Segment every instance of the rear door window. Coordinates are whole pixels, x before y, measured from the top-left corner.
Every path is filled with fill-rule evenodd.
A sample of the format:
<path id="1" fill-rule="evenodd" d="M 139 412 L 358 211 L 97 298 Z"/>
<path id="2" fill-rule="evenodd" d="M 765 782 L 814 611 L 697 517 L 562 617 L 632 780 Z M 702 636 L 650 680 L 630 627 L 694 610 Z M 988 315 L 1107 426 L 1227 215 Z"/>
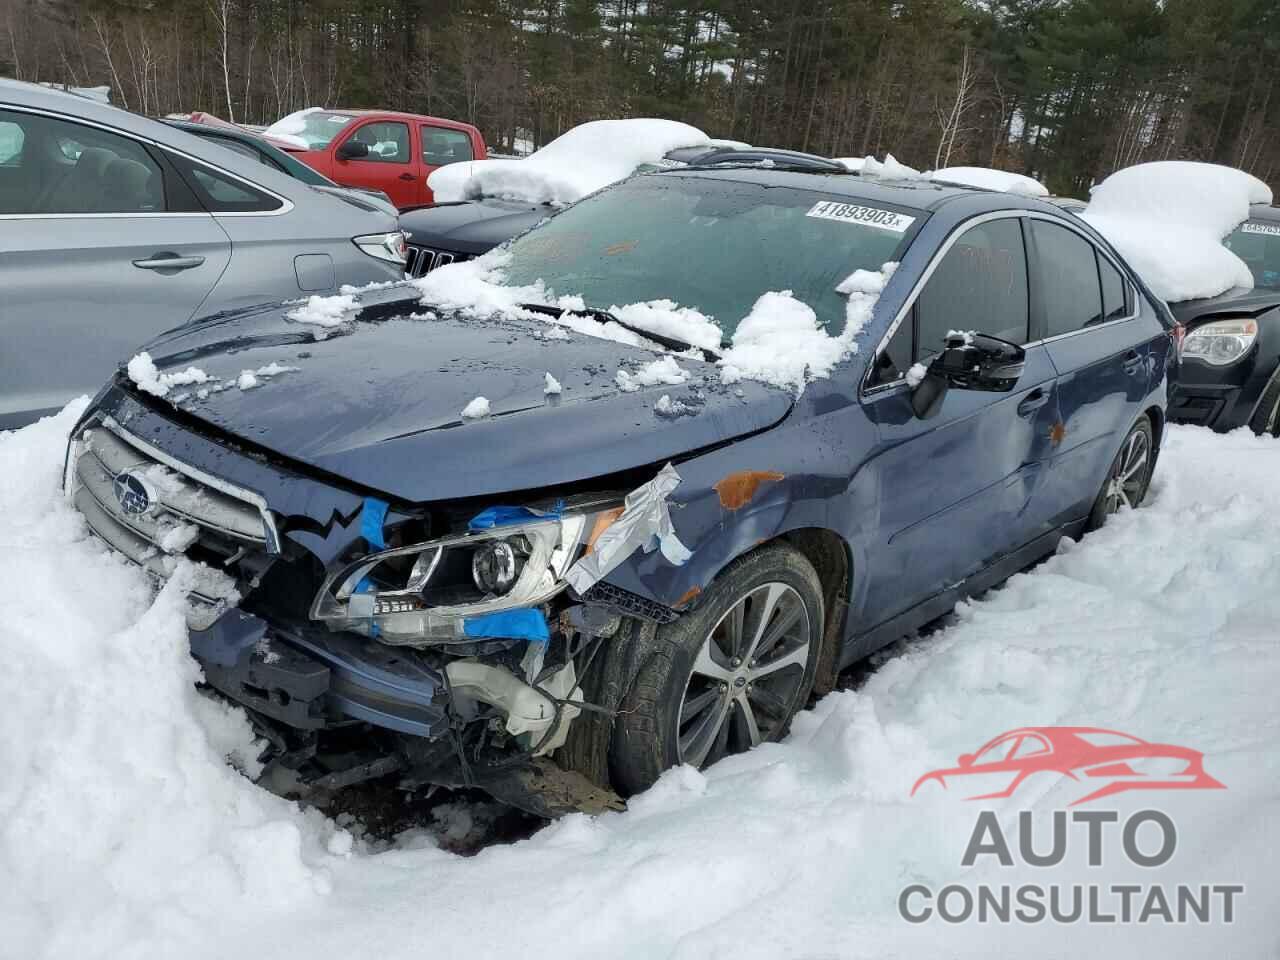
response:
<path id="1" fill-rule="evenodd" d="M 470 161 L 475 158 L 470 136 L 464 132 L 456 130 L 424 125 L 421 129 L 423 157 L 423 163 L 432 166 L 441 166 L 459 162 Z"/>
<path id="2" fill-rule="evenodd" d="M 980 224 L 962 234 L 944 256 L 927 283 L 916 304 L 916 333 L 915 360 L 925 361 L 942 350 L 948 333 L 952 331 L 983 333 L 1018 344 L 1027 343 L 1029 334 L 1027 264 L 1022 231 L 1017 218 L 1004 218 Z"/>
<path id="3" fill-rule="evenodd" d="M 1104 315 L 1099 281 L 1097 256 L 1093 245 L 1079 234 L 1063 226 L 1038 219 L 1028 221 L 1035 250 L 1032 290 L 1042 336 L 1049 338 L 1079 330 L 1101 321 Z"/>

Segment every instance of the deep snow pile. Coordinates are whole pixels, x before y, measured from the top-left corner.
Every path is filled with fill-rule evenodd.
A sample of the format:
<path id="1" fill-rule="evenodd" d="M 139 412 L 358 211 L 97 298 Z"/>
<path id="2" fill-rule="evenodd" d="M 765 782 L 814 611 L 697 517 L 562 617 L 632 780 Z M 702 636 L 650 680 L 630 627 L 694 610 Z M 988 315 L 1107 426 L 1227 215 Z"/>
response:
<path id="1" fill-rule="evenodd" d="M 1184 161 L 1165 161 L 1140 164 L 1117 171 L 1092 189 L 1088 207 L 1080 215 L 1108 239 L 1157 295 L 1169 302 L 1216 296 L 1234 287 L 1253 287 L 1253 277 L 1247 265 L 1220 242 L 1249 216 L 1250 203 L 1272 203 L 1272 193 L 1265 183 L 1238 169 L 1212 164 Z"/>
<path id="2" fill-rule="evenodd" d="M 565 205 L 632 174 L 641 163 L 662 164 L 665 154 L 675 148 L 710 144 L 705 133 L 687 124 L 659 119 L 638 118 L 593 121 L 576 126 L 522 160 L 492 160 L 473 164 L 465 181 L 445 166 L 427 179 L 437 202 L 492 197 L 556 205 Z"/>
<path id="3" fill-rule="evenodd" d="M 1116 518 L 1108 527 L 960 611 L 953 626 L 900 648 L 856 691 L 833 694 L 796 720 L 790 740 L 721 763 L 704 774 L 677 768 L 620 814 L 568 817 L 523 842 L 465 859 L 444 852 L 421 830 L 383 853 L 259 790 L 222 760 L 253 754 L 242 718 L 197 696 L 175 582 L 153 604 L 144 578 L 92 541 L 57 492 L 69 412 L 0 440 L 0 567 L 8 592 L 0 635 L 0 926 L 3 957 L 191 958 L 333 956 L 613 957 L 752 958 L 1276 956 L 1279 895 L 1272 865 L 1280 844 L 1280 717 L 1274 708 L 1280 665 L 1274 627 L 1280 617 L 1279 443 L 1242 434 L 1220 437 L 1196 429 L 1172 429 L 1148 508 Z M 1075 834 L 1067 864 L 1055 867 L 958 866 L 978 808 L 946 795 L 908 797 L 914 779 L 1010 728 L 1051 724 L 1095 724 L 1197 749 L 1227 790 L 1122 794 L 1100 807 L 1122 813 L 1153 806 L 1175 818 L 1179 846 L 1170 864 L 1153 870 L 1127 866 L 1109 841 L 1101 870 L 1080 865 L 1086 845 Z M 895 910 L 904 885 L 997 883 L 1244 883 L 1234 927 L 1200 925 L 906 924 Z M 1047 817 L 1071 796 L 1066 785 L 1017 799 L 1038 811 L 1038 849 L 1048 848 Z M 991 802 L 1013 837 L 1014 802 Z"/>

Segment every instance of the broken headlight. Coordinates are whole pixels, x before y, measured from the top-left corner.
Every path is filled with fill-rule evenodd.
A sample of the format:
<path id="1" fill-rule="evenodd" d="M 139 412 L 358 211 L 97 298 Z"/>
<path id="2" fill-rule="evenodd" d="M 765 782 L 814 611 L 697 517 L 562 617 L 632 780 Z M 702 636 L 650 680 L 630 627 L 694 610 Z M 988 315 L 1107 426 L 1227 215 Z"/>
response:
<path id="1" fill-rule="evenodd" d="M 392 644 L 431 644 L 472 641 L 478 637 L 501 635 L 481 632 L 473 619 L 545 603 L 565 588 L 565 573 L 590 547 L 621 509 L 545 515 L 532 514 L 526 519 L 424 543 L 371 553 L 329 573 L 311 606 L 311 617 L 339 629 L 363 633 Z"/>

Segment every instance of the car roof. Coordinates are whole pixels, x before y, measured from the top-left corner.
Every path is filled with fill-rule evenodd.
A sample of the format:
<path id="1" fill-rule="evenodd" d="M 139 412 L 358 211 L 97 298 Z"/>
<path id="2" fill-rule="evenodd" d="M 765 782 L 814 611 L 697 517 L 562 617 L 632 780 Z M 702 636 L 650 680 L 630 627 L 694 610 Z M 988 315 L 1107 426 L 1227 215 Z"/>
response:
<path id="1" fill-rule="evenodd" d="M 337 109 L 327 109 L 322 112 L 333 114 L 364 118 L 379 117 L 398 120 L 415 121 L 424 121 L 436 125 L 459 130 L 468 131 L 474 129 L 471 125 L 463 122 L 442 118 L 400 111 L 394 111 L 374 109 L 362 109 L 341 108 Z"/>
<path id="2" fill-rule="evenodd" d="M 962 197 L 989 198 L 989 209 L 1033 209 L 1050 211 L 1060 217 L 1064 215 L 1060 208 L 1022 195 L 924 179 L 891 180 L 864 176 L 858 173 L 815 169 L 802 171 L 785 167 L 765 167 L 754 161 L 738 166 L 725 162 L 711 167 L 693 166 L 660 171 L 654 176 L 681 176 L 758 183 L 774 186 L 785 186 L 845 196 L 851 199 L 903 206 L 932 212 L 947 202 Z"/>
<path id="3" fill-rule="evenodd" d="M 207 136 L 222 137 L 239 141 L 255 146 L 261 146 L 264 142 L 264 138 L 259 134 L 231 125 L 226 126 L 207 124 L 188 120 L 164 118 L 160 121 L 167 125 L 190 132 L 198 136 Z"/>

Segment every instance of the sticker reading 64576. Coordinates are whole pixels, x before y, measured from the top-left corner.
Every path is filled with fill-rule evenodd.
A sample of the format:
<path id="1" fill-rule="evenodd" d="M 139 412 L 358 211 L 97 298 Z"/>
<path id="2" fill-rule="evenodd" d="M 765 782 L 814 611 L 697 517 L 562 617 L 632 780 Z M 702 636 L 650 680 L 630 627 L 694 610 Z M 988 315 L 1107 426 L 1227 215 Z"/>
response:
<path id="1" fill-rule="evenodd" d="M 914 217 L 879 208 L 831 201 L 822 201 L 817 203 L 807 212 L 806 216 L 863 225 L 898 233 L 904 233 L 914 222 Z"/>

